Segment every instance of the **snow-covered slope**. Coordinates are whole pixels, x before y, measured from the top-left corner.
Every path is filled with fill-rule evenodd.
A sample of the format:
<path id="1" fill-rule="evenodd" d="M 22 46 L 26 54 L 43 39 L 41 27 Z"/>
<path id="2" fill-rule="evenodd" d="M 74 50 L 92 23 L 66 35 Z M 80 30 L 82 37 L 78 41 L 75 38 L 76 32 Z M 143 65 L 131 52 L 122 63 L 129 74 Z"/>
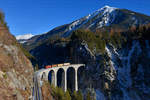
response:
<path id="1" fill-rule="evenodd" d="M 16 39 L 19 40 L 24 40 L 22 39 L 26 40 L 29 39 L 35 35 L 30 34 L 26 34 L 24 35 L 20 35 L 16 36 Z"/>
<path id="2" fill-rule="evenodd" d="M 100 14 L 102 15 L 100 16 L 96 19 L 101 19 L 101 21 L 99 21 L 99 27 L 106 26 L 104 25 L 109 26 L 115 18 L 115 12 L 114 12 L 117 8 L 112 7 L 108 6 L 104 6 L 103 8 L 99 9 L 95 12 L 92 14 L 87 15 L 89 16 L 84 17 L 85 19 L 83 24 L 81 24 L 81 26 L 80 27 L 87 22 L 91 19 L 95 17 Z M 70 25 L 70 27 L 74 27 L 80 25 L 78 24 L 83 23 L 82 22 L 81 18 L 80 20 L 78 20 L 74 22 Z M 89 28 L 96 23 L 94 23 L 94 22 L 90 24 L 89 27 Z"/>
<path id="3" fill-rule="evenodd" d="M 115 47 L 110 47 L 106 50 L 110 58 L 111 66 L 114 67 L 115 72 L 116 70 L 117 75 L 116 77 L 118 82 L 117 86 L 119 87 L 118 90 L 121 94 L 122 92 L 122 96 L 119 97 L 120 94 L 114 95 L 113 98 L 115 100 L 149 100 L 150 87 L 149 84 L 146 83 L 150 81 L 148 78 L 147 80 L 147 75 L 150 75 L 149 72 L 149 63 L 148 61 L 150 60 L 149 51 L 148 44 L 147 46 L 143 46 L 142 43 L 150 43 L 148 42 L 150 41 L 146 40 L 141 43 L 139 41 L 135 40 L 134 40 L 130 46 L 132 47 L 127 46 L 117 52 L 114 48 Z M 121 62 L 119 63 L 118 61 L 120 60 Z"/>
<path id="4" fill-rule="evenodd" d="M 71 23 L 67 29 L 66 28 L 66 33 L 62 36 L 67 36 L 71 34 L 68 34 L 72 32 L 72 31 L 77 29 L 80 28 L 84 27 L 89 29 L 90 28 L 93 26 L 96 26 L 96 28 L 100 28 L 104 26 L 108 26 L 111 25 L 111 22 L 112 24 L 115 18 L 116 13 L 115 10 L 119 8 L 117 8 L 108 6 L 104 6 L 103 8 L 99 9 L 93 13 L 86 16 Z M 93 19 L 94 19 L 94 21 L 90 21 Z"/>
<path id="5" fill-rule="evenodd" d="M 106 31 L 106 30 L 109 31 L 112 29 L 116 30 L 120 29 L 119 30 L 125 31 L 130 28 L 128 27 L 135 26 L 143 24 L 146 24 L 150 22 L 150 16 L 147 16 L 142 14 L 127 10 L 128 9 L 121 9 L 113 7 L 107 6 L 105 6 L 101 8 L 92 13 L 85 16 L 72 22 L 55 28 L 51 30 L 45 34 L 37 35 L 32 38 L 32 40 L 30 39 L 25 42 L 25 45 L 32 45 L 33 48 L 36 45 L 34 44 L 39 44 L 39 43 L 47 41 L 50 38 L 54 38 L 58 36 L 63 37 L 67 37 L 71 35 L 74 30 L 81 29 L 87 29 L 93 31 L 99 30 Z"/>
<path id="6" fill-rule="evenodd" d="M 26 41 L 34 36 L 35 35 L 30 34 L 26 34 L 24 35 L 20 35 L 16 36 L 16 39 L 19 41 L 17 42 L 23 43 L 28 42 Z"/>

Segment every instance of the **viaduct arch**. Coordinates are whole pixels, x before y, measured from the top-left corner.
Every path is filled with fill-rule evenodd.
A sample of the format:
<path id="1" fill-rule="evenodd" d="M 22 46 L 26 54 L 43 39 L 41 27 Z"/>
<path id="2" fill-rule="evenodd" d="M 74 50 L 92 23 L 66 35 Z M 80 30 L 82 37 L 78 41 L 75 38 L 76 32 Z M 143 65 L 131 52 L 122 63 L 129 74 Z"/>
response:
<path id="1" fill-rule="evenodd" d="M 43 69 L 40 73 L 40 78 L 46 80 L 50 80 L 50 83 L 54 85 L 54 86 L 58 86 L 63 88 L 64 92 L 65 90 L 66 92 L 67 88 L 71 88 L 73 90 L 78 91 L 78 69 L 85 66 L 84 64 L 71 64 L 71 65 L 59 67 L 55 67 L 47 69 Z"/>

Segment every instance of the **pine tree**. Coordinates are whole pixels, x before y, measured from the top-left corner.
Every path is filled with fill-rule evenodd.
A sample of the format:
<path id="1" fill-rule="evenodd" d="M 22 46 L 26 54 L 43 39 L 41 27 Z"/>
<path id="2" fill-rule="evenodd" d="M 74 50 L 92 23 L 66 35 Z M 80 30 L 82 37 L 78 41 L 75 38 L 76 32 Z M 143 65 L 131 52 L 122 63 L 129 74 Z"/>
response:
<path id="1" fill-rule="evenodd" d="M 81 91 L 79 89 L 77 96 L 77 100 L 83 100 L 83 96 Z"/>
<path id="2" fill-rule="evenodd" d="M 90 92 L 88 92 L 86 98 L 86 100 L 92 100 L 91 95 L 90 97 Z"/>
<path id="3" fill-rule="evenodd" d="M 0 23 L 4 24 L 4 15 L 2 11 L 0 11 Z"/>
<path id="4" fill-rule="evenodd" d="M 58 100 L 65 100 L 64 94 L 64 90 L 63 92 L 62 88 L 58 88 L 57 90 L 57 94 Z"/>
<path id="5" fill-rule="evenodd" d="M 65 94 L 65 100 L 71 100 L 71 97 L 69 91 L 67 90 Z"/>
<path id="6" fill-rule="evenodd" d="M 74 91 L 72 96 L 72 100 L 78 100 L 77 97 L 77 93 L 78 92 Z"/>

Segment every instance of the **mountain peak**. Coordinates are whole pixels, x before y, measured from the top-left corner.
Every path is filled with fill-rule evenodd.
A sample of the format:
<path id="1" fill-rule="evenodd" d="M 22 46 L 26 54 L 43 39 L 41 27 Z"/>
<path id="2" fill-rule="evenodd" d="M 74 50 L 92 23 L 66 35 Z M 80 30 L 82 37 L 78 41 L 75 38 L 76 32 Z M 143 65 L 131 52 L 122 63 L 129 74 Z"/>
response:
<path id="1" fill-rule="evenodd" d="M 116 7 L 112 7 L 108 5 L 106 5 L 103 7 L 101 8 L 114 8 Z"/>
<path id="2" fill-rule="evenodd" d="M 116 9 L 119 9 L 114 7 L 113 7 L 106 5 L 105 6 L 97 10 L 100 11 L 106 11 L 111 12 Z"/>

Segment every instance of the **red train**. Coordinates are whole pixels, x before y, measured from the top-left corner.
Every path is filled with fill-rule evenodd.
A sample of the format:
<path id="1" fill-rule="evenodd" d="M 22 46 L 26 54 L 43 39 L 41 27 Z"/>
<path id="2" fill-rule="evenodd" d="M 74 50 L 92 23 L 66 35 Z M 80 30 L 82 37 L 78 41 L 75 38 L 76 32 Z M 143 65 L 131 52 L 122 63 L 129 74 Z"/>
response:
<path id="1" fill-rule="evenodd" d="M 65 63 L 61 64 L 49 65 L 45 66 L 46 69 L 56 67 L 67 66 L 71 64 L 69 63 Z"/>

